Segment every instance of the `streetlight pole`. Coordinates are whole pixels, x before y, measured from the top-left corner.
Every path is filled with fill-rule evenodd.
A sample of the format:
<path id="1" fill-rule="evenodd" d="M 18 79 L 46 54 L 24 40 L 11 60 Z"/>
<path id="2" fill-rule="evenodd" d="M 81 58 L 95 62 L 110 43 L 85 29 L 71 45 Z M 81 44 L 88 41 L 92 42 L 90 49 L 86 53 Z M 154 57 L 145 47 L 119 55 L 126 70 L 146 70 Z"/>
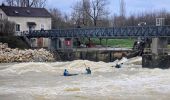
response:
<path id="1" fill-rule="evenodd" d="M 148 24 L 145 22 L 140 22 L 139 21 L 138 26 L 146 26 Z M 142 41 L 142 38 L 140 37 L 138 37 L 137 41 L 140 42 Z"/>
<path id="2" fill-rule="evenodd" d="M 146 26 L 147 23 L 145 22 L 140 22 L 139 21 L 138 26 Z"/>

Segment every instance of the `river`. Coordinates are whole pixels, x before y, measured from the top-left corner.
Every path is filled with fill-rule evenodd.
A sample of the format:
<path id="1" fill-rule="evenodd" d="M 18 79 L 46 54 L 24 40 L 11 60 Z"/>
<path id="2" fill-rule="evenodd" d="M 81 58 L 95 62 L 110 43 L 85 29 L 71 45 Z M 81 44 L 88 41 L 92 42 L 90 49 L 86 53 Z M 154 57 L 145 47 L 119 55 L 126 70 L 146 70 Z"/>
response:
<path id="1" fill-rule="evenodd" d="M 109 63 L 99 62 L 93 62 L 85 60 L 78 60 L 69 62 L 37 63 L 33 62 L 25 63 L 18 63 L 0 64 L 0 100 L 128 100 L 126 99 L 133 100 L 170 100 L 170 70 L 168 69 L 164 70 L 160 69 L 149 69 L 141 67 L 141 57 L 137 57 L 132 59 L 124 59 L 121 61 L 117 61 Z M 66 77 L 62 76 L 64 69 L 68 69 L 69 73 L 75 73 L 80 74 L 76 76 Z M 92 75 L 85 75 L 85 66 L 90 67 L 92 71 Z M 117 63 L 124 63 L 122 68 L 118 69 L 111 67 Z"/>

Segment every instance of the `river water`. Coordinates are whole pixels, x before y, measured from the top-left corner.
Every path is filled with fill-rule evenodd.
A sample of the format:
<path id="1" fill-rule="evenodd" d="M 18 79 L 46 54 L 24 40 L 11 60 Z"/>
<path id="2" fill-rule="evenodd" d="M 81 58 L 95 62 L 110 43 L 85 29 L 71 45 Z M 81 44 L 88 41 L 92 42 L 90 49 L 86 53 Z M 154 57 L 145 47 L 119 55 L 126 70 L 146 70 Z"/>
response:
<path id="1" fill-rule="evenodd" d="M 39 63 L 32 62 L 28 63 L 18 63 L 4 64 L 0 64 L 0 100 L 128 100 L 126 99 L 133 100 L 170 100 L 170 69 L 165 70 L 159 69 L 147 69 L 141 68 L 141 57 L 137 57 L 132 59 L 124 59 L 120 61 L 111 62 L 111 63 L 98 62 L 94 62 L 83 60 L 78 60 L 70 62 Z M 64 69 L 68 69 L 69 73 L 75 73 L 80 74 L 77 76 L 66 77 L 62 76 Z M 90 67 L 92 71 L 92 75 L 85 75 L 85 66 Z M 116 65 L 116 63 L 124 63 L 121 69 L 117 69 L 110 66 Z"/>

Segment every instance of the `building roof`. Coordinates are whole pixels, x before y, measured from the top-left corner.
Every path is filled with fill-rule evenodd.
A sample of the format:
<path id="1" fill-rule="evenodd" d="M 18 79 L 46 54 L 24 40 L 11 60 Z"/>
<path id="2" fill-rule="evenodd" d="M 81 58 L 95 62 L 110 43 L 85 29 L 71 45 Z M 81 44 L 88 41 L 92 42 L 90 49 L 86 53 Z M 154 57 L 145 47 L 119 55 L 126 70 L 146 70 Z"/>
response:
<path id="1" fill-rule="evenodd" d="M 24 7 L 20 7 L 6 6 L 0 6 L 0 10 L 1 8 L 7 16 L 22 17 L 51 17 L 51 14 L 44 8 L 38 8 Z"/>

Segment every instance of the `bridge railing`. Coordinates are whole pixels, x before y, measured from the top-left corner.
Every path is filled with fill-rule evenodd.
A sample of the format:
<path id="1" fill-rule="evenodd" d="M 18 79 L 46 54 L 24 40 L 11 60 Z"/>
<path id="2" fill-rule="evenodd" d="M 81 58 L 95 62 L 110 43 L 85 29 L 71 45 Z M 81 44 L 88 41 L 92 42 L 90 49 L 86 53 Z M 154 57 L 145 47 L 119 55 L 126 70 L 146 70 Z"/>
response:
<path id="1" fill-rule="evenodd" d="M 28 32 L 23 32 L 29 37 L 56 37 L 73 38 L 85 37 L 98 38 L 105 38 L 122 37 L 170 37 L 170 26 L 131 26 L 127 27 L 117 27 L 99 28 L 83 28 L 65 29 L 47 30 L 36 30 Z"/>

